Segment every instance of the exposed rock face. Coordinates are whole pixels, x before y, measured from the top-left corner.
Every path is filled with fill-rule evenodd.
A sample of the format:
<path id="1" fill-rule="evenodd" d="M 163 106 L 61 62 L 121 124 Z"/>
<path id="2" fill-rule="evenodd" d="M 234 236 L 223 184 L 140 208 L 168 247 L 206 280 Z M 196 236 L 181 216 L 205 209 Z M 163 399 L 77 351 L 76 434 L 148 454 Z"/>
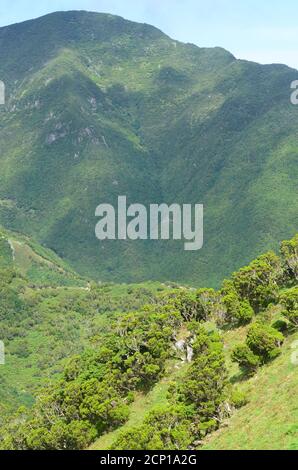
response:
<path id="1" fill-rule="evenodd" d="M 188 362 L 189 364 L 192 360 L 193 356 L 193 349 L 190 344 L 186 343 L 188 342 L 184 340 L 180 340 L 175 343 L 174 347 L 177 352 L 180 353 L 179 356 L 183 362 Z"/>
<path id="2" fill-rule="evenodd" d="M 177 351 L 184 352 L 185 350 L 185 344 L 186 344 L 184 340 L 180 340 L 176 342 L 175 345 L 175 349 L 177 349 Z"/>
<path id="3" fill-rule="evenodd" d="M 191 363 L 190 362 L 192 361 L 193 355 L 193 348 L 189 345 L 188 344 L 186 348 L 187 352 L 187 362 Z"/>

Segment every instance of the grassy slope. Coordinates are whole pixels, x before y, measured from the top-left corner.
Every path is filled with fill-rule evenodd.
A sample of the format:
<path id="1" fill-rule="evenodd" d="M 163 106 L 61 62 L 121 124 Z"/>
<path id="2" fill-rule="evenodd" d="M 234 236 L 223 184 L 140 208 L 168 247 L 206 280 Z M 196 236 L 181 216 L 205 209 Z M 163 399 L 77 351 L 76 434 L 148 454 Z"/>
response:
<path id="1" fill-rule="evenodd" d="M 261 368 L 253 378 L 241 382 L 238 367 L 230 362 L 230 354 L 235 345 L 242 342 L 245 338 L 247 328 L 243 327 L 223 333 L 227 362 L 231 380 L 238 383 L 239 388 L 246 392 L 249 402 L 246 406 L 235 412 L 231 419 L 227 421 L 221 429 L 208 437 L 201 449 L 205 450 L 210 449 L 250 449 L 254 450 L 261 449 L 298 449 L 298 404 L 297 400 L 298 380 L 298 366 L 291 363 L 292 345 L 294 341 L 298 339 L 298 333 L 288 337 L 283 347 L 281 356 L 272 363 Z M 164 405 L 167 401 L 168 384 L 172 381 L 181 380 L 186 367 L 180 364 L 180 369 L 169 369 L 164 379 L 159 382 L 147 395 L 138 395 L 131 407 L 131 412 L 129 420 L 124 426 L 103 436 L 91 446 L 89 450 L 107 450 L 116 439 L 121 431 L 142 423 L 147 413 L 158 405 Z"/>
<path id="2" fill-rule="evenodd" d="M 6 366 L 0 368 L 0 383 L 1 413 L 22 404 L 30 405 L 33 401 L 32 394 L 37 387 L 58 376 L 66 358 L 96 344 L 100 337 L 109 327 L 112 318 L 120 312 L 132 310 L 145 303 L 167 287 L 158 283 L 146 283 L 139 285 L 102 285 L 91 291 L 82 286 L 65 286 L 45 288 L 42 284 L 30 287 L 23 278 L 16 278 L 15 285 L 21 287 L 22 299 L 29 304 L 29 317 L 20 321 L 6 344 Z M 222 332 L 224 341 L 228 369 L 230 373 L 231 381 L 247 392 L 249 403 L 234 414 L 230 420 L 218 431 L 209 436 L 204 443 L 203 449 L 298 449 L 298 407 L 297 403 L 298 369 L 291 363 L 292 345 L 298 338 L 298 333 L 289 336 L 283 346 L 281 356 L 270 364 L 261 368 L 253 378 L 242 381 L 238 367 L 230 361 L 231 352 L 235 345 L 245 340 L 247 326 Z M 70 272 L 54 254 L 19 234 L 3 232 L 0 241 L 0 267 L 6 269 L 14 264 L 23 275 L 30 272 L 29 261 L 40 264 L 42 273 L 45 266 L 54 264 L 60 273 L 69 276 Z M 137 394 L 131 408 L 130 418 L 124 426 L 101 437 L 90 449 L 108 449 L 122 430 L 140 424 L 151 409 L 168 401 L 168 386 L 173 381 L 181 380 L 186 367 L 179 360 L 169 362 L 165 376 L 153 388 L 148 394 Z M 270 312 L 272 321 L 280 317 L 280 308 L 274 306 Z M 11 247 L 19 244 L 21 252 L 13 255 Z M 20 345 L 26 345 L 26 355 L 19 353 Z M 214 325 L 210 323 L 205 327 L 213 329 Z"/>
<path id="3" fill-rule="evenodd" d="M 129 419 L 123 426 L 102 436 L 91 446 L 89 450 L 105 450 L 109 448 L 117 438 L 120 432 L 124 431 L 134 426 L 140 425 L 149 411 L 157 406 L 167 404 L 168 400 L 167 396 L 169 384 L 174 381 L 179 380 L 185 371 L 187 366 L 176 361 L 169 363 L 164 377 L 153 387 L 151 391 L 146 394 L 137 393 L 134 401 L 131 406 Z"/>
<path id="4" fill-rule="evenodd" d="M 30 283 L 40 287 L 51 286 L 51 287 L 76 286 L 85 287 L 87 284 L 87 280 L 76 274 L 68 264 L 62 260 L 52 251 L 43 247 L 37 243 L 31 238 L 27 237 L 22 234 L 9 231 L 0 227 L 0 235 L 2 242 L 2 246 L 0 249 L 0 254 L 1 258 L 0 263 L 1 267 L 14 267 L 20 275 L 24 276 Z"/>
<path id="5" fill-rule="evenodd" d="M 298 365 L 292 365 L 291 356 L 293 352 L 292 345 L 294 341 L 298 340 L 298 333 L 289 337 L 283 347 L 281 356 L 269 365 L 262 368 L 255 377 L 242 384 L 242 388 L 248 392 L 249 403 L 235 413 L 226 426 L 208 437 L 202 449 L 224 449 L 275 450 L 279 449 L 290 450 L 298 450 L 298 401 L 297 397 L 298 385 Z"/>
<path id="6" fill-rule="evenodd" d="M 290 83 L 297 78 L 297 72 L 284 66 L 265 66 L 237 60 L 225 50 L 200 48 L 174 41 L 153 27 L 133 23 L 110 15 L 69 12 L 49 15 L 36 20 L 0 29 L 1 77 L 7 84 L 7 107 L 0 110 L 0 221 L 6 226 L 32 235 L 72 264 L 77 271 L 101 280 L 135 282 L 151 279 L 165 280 L 170 279 L 200 285 L 215 285 L 236 268 L 291 235 L 297 228 L 297 107 L 290 105 Z M 205 203 L 205 247 L 198 253 L 186 253 L 180 243 L 106 242 L 100 244 L 94 237 L 95 207 L 101 202 L 115 203 L 119 194 L 126 194 L 130 203 L 138 202 L 147 205 L 152 202 Z"/>

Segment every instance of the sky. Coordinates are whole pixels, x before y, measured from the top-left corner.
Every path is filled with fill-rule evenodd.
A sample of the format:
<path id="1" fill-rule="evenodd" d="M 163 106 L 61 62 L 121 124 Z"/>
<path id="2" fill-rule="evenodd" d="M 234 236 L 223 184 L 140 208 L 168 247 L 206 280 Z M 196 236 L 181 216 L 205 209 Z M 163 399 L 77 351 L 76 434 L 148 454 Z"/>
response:
<path id="1" fill-rule="evenodd" d="M 298 5 L 297 0 L 84 0 L 0 0 L 0 27 L 40 16 L 50 12 L 62 10 L 84 10 L 113 13 L 131 20 L 154 25 L 175 39 L 185 42 L 190 42 L 202 47 L 221 46 L 233 53 L 238 58 L 250 60 L 262 63 L 283 63 L 298 69 L 298 55 L 297 51 L 298 33 Z"/>

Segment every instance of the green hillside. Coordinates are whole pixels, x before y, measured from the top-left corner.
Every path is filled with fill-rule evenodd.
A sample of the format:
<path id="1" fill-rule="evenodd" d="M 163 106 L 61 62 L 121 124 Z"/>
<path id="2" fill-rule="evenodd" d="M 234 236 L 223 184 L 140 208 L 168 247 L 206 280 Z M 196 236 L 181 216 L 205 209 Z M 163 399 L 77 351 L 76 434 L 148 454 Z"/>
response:
<path id="1" fill-rule="evenodd" d="M 152 26 L 134 23 L 111 15 L 82 12 L 62 12 L 0 29 L 0 76 L 7 86 L 7 105 L 0 108 L 0 223 L 7 228 L 24 233 L 50 248 L 82 275 L 103 281 L 138 282 L 150 279 L 165 281 L 169 279 L 189 284 L 218 286 L 224 277 L 265 250 L 276 248 L 280 240 L 291 236 L 297 228 L 297 108 L 290 103 L 290 83 L 297 78 L 297 71 L 281 65 L 262 65 L 238 60 L 221 48 L 201 48 L 173 40 Z M 99 243 L 95 237 L 95 207 L 104 202 L 116 204 L 118 195 L 127 195 L 129 203 L 203 203 L 205 207 L 205 244 L 201 252 L 185 253 L 181 242 L 109 241 Z"/>
<path id="2" fill-rule="evenodd" d="M 280 357 L 273 363 L 263 368 L 256 376 L 240 387 L 247 392 L 249 402 L 246 406 L 236 412 L 224 428 L 211 435 L 204 444 L 203 449 L 226 450 L 250 449 L 259 450 L 298 450 L 298 406 L 297 401 L 298 379 L 297 362 L 294 366 L 291 357 L 298 348 L 298 334 L 296 333 L 287 339 Z M 296 344 L 295 349 L 292 347 Z"/>
<path id="3" fill-rule="evenodd" d="M 224 281 L 219 290 L 207 288 L 194 289 L 155 283 L 139 285 L 115 285 L 90 283 L 85 287 L 29 288 L 25 278 L 5 265 L 0 272 L 1 308 L 1 335 L 7 343 L 7 362 L 0 372 L 3 434 L 0 438 L 0 448 L 22 450 L 84 449 L 151 450 L 190 449 L 298 449 L 297 418 L 297 402 L 298 286 L 298 234 L 291 240 L 282 242 L 279 255 L 271 251 L 259 257 Z M 6 259 L 7 249 L 1 247 L 2 259 Z"/>
<path id="4" fill-rule="evenodd" d="M 203 450 L 298 450 L 298 417 L 297 396 L 298 382 L 297 365 L 292 364 L 291 359 L 293 352 L 292 346 L 298 339 L 298 333 L 287 339 L 280 357 L 273 363 L 262 368 L 255 377 L 240 383 L 240 389 L 246 393 L 248 403 L 223 424 L 221 429 L 211 434 L 202 442 L 203 446 L 198 449 Z M 163 406 L 169 403 L 168 387 L 170 382 L 180 380 L 179 375 L 184 372 L 185 364 L 178 369 L 170 370 L 163 380 L 157 383 L 153 389 L 146 395 L 139 395 L 131 406 L 129 419 L 126 424 L 116 430 L 104 435 L 91 446 L 89 450 L 107 450 L 113 445 L 122 433 L 142 424 L 148 414 L 158 407 Z M 230 351 L 244 334 L 241 329 L 224 336 L 225 348 Z"/>
<path id="5" fill-rule="evenodd" d="M 176 41 L 151 25 L 135 23 L 113 15 L 75 11 L 53 13 L 37 19 L 0 28 L 0 79 L 6 86 L 6 104 L 0 106 L 0 343 L 5 346 L 5 365 L 0 357 L 0 450 L 119 450 L 298 449 L 298 234 L 298 205 L 298 107 L 290 104 L 291 82 L 297 79 L 297 71 L 283 65 L 265 65 L 239 60 L 223 48 L 202 48 Z M 95 236 L 95 209 L 101 202 L 116 205 L 120 195 L 126 195 L 128 204 L 204 204 L 204 245 L 201 251 L 184 251 L 184 241 L 97 240 Z"/>
<path id="6" fill-rule="evenodd" d="M 20 276 L 24 276 L 33 287 L 40 287 L 86 286 L 88 279 L 84 279 L 72 270 L 68 264 L 62 260 L 52 251 L 43 247 L 32 239 L 19 233 L 12 232 L 0 227 L 0 268 L 15 268 Z"/>
<path id="7" fill-rule="evenodd" d="M 149 412 L 161 406 L 166 406 L 169 402 L 168 397 L 169 387 L 173 381 L 179 380 L 183 374 L 186 366 L 182 364 L 178 367 L 177 363 L 170 362 L 167 367 L 164 378 L 155 384 L 153 388 L 147 393 L 140 393 L 136 395 L 134 400 L 130 407 L 129 418 L 125 424 L 115 430 L 105 434 L 98 439 L 95 443 L 90 446 L 89 450 L 105 450 L 109 449 L 121 434 L 128 431 L 135 426 L 143 424 L 145 418 Z"/>
<path id="8" fill-rule="evenodd" d="M 69 268 L 52 252 L 25 236 L 2 229 L 0 236 L 0 338 L 5 344 L 5 366 L 0 366 L 0 424 L 4 415 L 15 410 L 23 404 L 32 406 L 36 389 L 51 380 L 58 379 L 66 359 L 73 354 L 78 354 L 88 347 L 94 347 L 99 341 L 98 335 L 103 334 L 109 329 L 110 322 L 121 312 L 136 308 L 150 301 L 158 292 L 162 292 L 166 287 L 158 283 L 147 283 L 143 285 L 129 285 L 99 284 L 81 278 Z"/>

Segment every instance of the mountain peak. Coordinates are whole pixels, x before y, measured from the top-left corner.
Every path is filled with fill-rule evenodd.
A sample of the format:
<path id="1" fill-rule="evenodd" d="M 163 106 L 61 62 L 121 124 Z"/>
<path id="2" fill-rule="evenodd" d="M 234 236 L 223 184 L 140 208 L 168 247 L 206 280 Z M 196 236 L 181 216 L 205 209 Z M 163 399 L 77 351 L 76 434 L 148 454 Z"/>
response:
<path id="1" fill-rule="evenodd" d="M 1 78 L 6 84 L 6 104 L 0 115 L 1 166 L 0 185 L 0 222 L 12 229 L 26 232 L 51 248 L 83 274 L 106 280 L 135 281 L 150 279 L 166 280 L 175 275 L 174 281 L 214 285 L 235 268 L 257 254 L 256 249 L 274 248 L 273 240 L 284 238 L 295 231 L 297 224 L 296 185 L 296 108 L 290 105 L 290 83 L 297 78 L 296 72 L 283 67 L 261 65 L 235 60 L 231 54 L 219 48 L 201 48 L 173 40 L 153 27 L 132 22 L 107 14 L 74 11 L 53 13 L 35 20 L 0 29 Z M 133 203 L 201 203 L 206 207 L 206 243 L 197 257 L 184 252 L 179 243 L 169 245 L 165 251 L 158 243 L 150 246 L 150 264 L 147 244 L 117 241 L 99 246 L 94 234 L 94 210 L 100 202 L 114 202 L 120 193 Z M 137 269 L 135 259 L 141 260 Z"/>
<path id="2" fill-rule="evenodd" d="M 27 33 L 41 33 L 40 28 L 44 28 L 44 31 L 49 33 L 53 28 L 57 31 L 63 32 L 71 38 L 71 32 L 75 35 L 76 33 L 81 35 L 91 33 L 95 34 L 95 38 L 105 40 L 113 36 L 128 33 L 133 33 L 141 35 L 147 35 L 152 38 L 157 37 L 166 36 L 163 32 L 153 26 L 143 23 L 139 23 L 131 21 L 119 16 L 106 13 L 93 12 L 82 10 L 72 10 L 68 11 L 59 11 L 50 13 L 40 17 L 0 28 L 0 34 L 4 29 L 6 33 L 15 31 Z"/>

